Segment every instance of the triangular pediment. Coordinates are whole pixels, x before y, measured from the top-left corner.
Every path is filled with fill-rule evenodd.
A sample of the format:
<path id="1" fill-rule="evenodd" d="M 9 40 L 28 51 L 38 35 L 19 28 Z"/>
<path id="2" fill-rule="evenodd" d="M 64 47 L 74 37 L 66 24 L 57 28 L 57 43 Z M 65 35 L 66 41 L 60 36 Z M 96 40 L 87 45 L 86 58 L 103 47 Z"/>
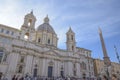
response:
<path id="1" fill-rule="evenodd" d="M 55 56 L 61 57 L 62 55 L 59 54 L 61 53 L 58 53 L 53 50 L 49 50 L 43 53 L 46 55 Z"/>

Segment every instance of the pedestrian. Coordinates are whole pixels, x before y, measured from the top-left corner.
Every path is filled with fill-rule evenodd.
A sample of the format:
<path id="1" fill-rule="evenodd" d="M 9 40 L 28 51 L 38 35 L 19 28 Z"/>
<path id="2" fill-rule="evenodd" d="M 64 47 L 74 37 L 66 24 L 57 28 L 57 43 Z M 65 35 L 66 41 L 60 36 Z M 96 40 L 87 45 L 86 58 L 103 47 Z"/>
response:
<path id="1" fill-rule="evenodd" d="M 18 80 L 24 80 L 23 76 L 20 76 L 22 77 Z"/>
<path id="2" fill-rule="evenodd" d="M 103 80 L 108 80 L 108 78 L 104 75 L 102 79 Z"/>
<path id="3" fill-rule="evenodd" d="M 16 75 L 15 74 L 12 78 L 12 80 L 15 80 Z"/>
<path id="4" fill-rule="evenodd" d="M 114 73 L 112 76 L 112 80 L 117 80 L 117 77 Z"/>
<path id="5" fill-rule="evenodd" d="M 8 80 L 4 74 L 1 79 L 2 80 Z"/>

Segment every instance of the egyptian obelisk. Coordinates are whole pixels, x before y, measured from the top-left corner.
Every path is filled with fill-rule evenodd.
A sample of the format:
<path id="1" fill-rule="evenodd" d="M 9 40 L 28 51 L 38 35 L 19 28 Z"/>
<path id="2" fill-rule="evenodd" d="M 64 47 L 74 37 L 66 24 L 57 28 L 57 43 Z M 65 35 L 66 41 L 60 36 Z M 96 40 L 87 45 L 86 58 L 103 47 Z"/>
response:
<path id="1" fill-rule="evenodd" d="M 103 56 L 105 66 L 109 67 L 111 64 L 110 60 L 108 56 L 107 52 L 104 41 L 102 33 L 102 31 L 99 27 L 99 34 L 101 42 L 103 52 L 104 58 Z"/>

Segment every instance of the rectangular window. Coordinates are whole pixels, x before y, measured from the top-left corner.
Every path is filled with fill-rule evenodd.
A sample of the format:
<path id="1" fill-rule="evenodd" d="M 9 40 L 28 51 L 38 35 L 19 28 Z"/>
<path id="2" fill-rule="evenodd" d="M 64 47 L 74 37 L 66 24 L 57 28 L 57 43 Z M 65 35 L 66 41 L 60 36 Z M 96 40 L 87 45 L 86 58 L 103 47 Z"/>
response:
<path id="1" fill-rule="evenodd" d="M 12 30 L 11 35 L 14 35 L 14 32 Z"/>
<path id="2" fill-rule="evenodd" d="M 74 72 L 74 76 L 76 76 L 76 70 L 72 71 Z"/>
<path id="3" fill-rule="evenodd" d="M 24 56 L 21 56 L 20 62 L 23 63 L 24 61 Z"/>
<path id="4" fill-rule="evenodd" d="M 50 44 L 50 39 L 48 39 L 48 44 Z"/>
<path id="5" fill-rule="evenodd" d="M 3 50 L 0 50 L 0 63 L 2 61 L 3 53 L 4 53 Z"/>
<path id="6" fill-rule="evenodd" d="M 6 34 L 9 34 L 9 31 L 7 29 Z"/>
<path id="7" fill-rule="evenodd" d="M 4 29 L 1 29 L 1 33 L 5 32 L 4 31 Z"/>
<path id="8" fill-rule="evenodd" d="M 39 44 L 41 41 L 40 37 L 38 40 Z"/>
<path id="9" fill-rule="evenodd" d="M 51 79 L 52 75 L 53 67 L 52 66 L 48 66 L 48 77 L 50 77 Z"/>
<path id="10" fill-rule="evenodd" d="M 18 73 L 22 73 L 23 69 L 23 66 L 20 65 L 18 71 Z"/>

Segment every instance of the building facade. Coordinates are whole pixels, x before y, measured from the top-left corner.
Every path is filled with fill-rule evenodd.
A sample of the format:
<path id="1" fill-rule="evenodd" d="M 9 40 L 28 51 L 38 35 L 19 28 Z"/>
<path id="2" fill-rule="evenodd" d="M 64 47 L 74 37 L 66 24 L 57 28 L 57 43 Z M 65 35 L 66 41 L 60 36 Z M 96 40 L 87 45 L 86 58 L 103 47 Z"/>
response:
<path id="1" fill-rule="evenodd" d="M 47 15 L 44 19 L 44 20 L 43 24 L 42 24 L 35 29 L 35 26 L 36 18 L 33 13 L 34 12 L 31 12 L 24 16 L 24 22 L 20 30 L 4 25 L 0 24 L 0 73 L 5 75 L 9 78 L 13 77 L 13 75 L 18 75 L 23 76 L 27 74 L 28 75 L 36 77 L 37 76 L 49 78 L 56 77 L 67 77 L 84 78 L 82 77 L 89 78 L 94 78 L 94 73 L 93 60 L 91 57 L 91 52 L 90 50 L 78 47 L 76 47 L 75 33 L 73 32 L 71 28 L 70 28 L 66 34 L 66 50 L 59 49 L 57 46 L 58 44 L 58 39 L 57 35 L 52 27 L 49 23 L 50 20 L 49 19 Z"/>
<path id="2" fill-rule="evenodd" d="M 103 72 L 105 71 L 104 68 L 105 70 L 104 65 L 105 67 L 104 62 L 104 60 L 96 59 L 94 59 L 94 69 L 95 73 L 94 71 L 96 77 L 101 77 L 106 74 Z M 111 62 L 111 68 L 113 70 L 109 73 L 116 75 L 119 79 L 120 77 L 120 64 L 119 63 Z"/>

